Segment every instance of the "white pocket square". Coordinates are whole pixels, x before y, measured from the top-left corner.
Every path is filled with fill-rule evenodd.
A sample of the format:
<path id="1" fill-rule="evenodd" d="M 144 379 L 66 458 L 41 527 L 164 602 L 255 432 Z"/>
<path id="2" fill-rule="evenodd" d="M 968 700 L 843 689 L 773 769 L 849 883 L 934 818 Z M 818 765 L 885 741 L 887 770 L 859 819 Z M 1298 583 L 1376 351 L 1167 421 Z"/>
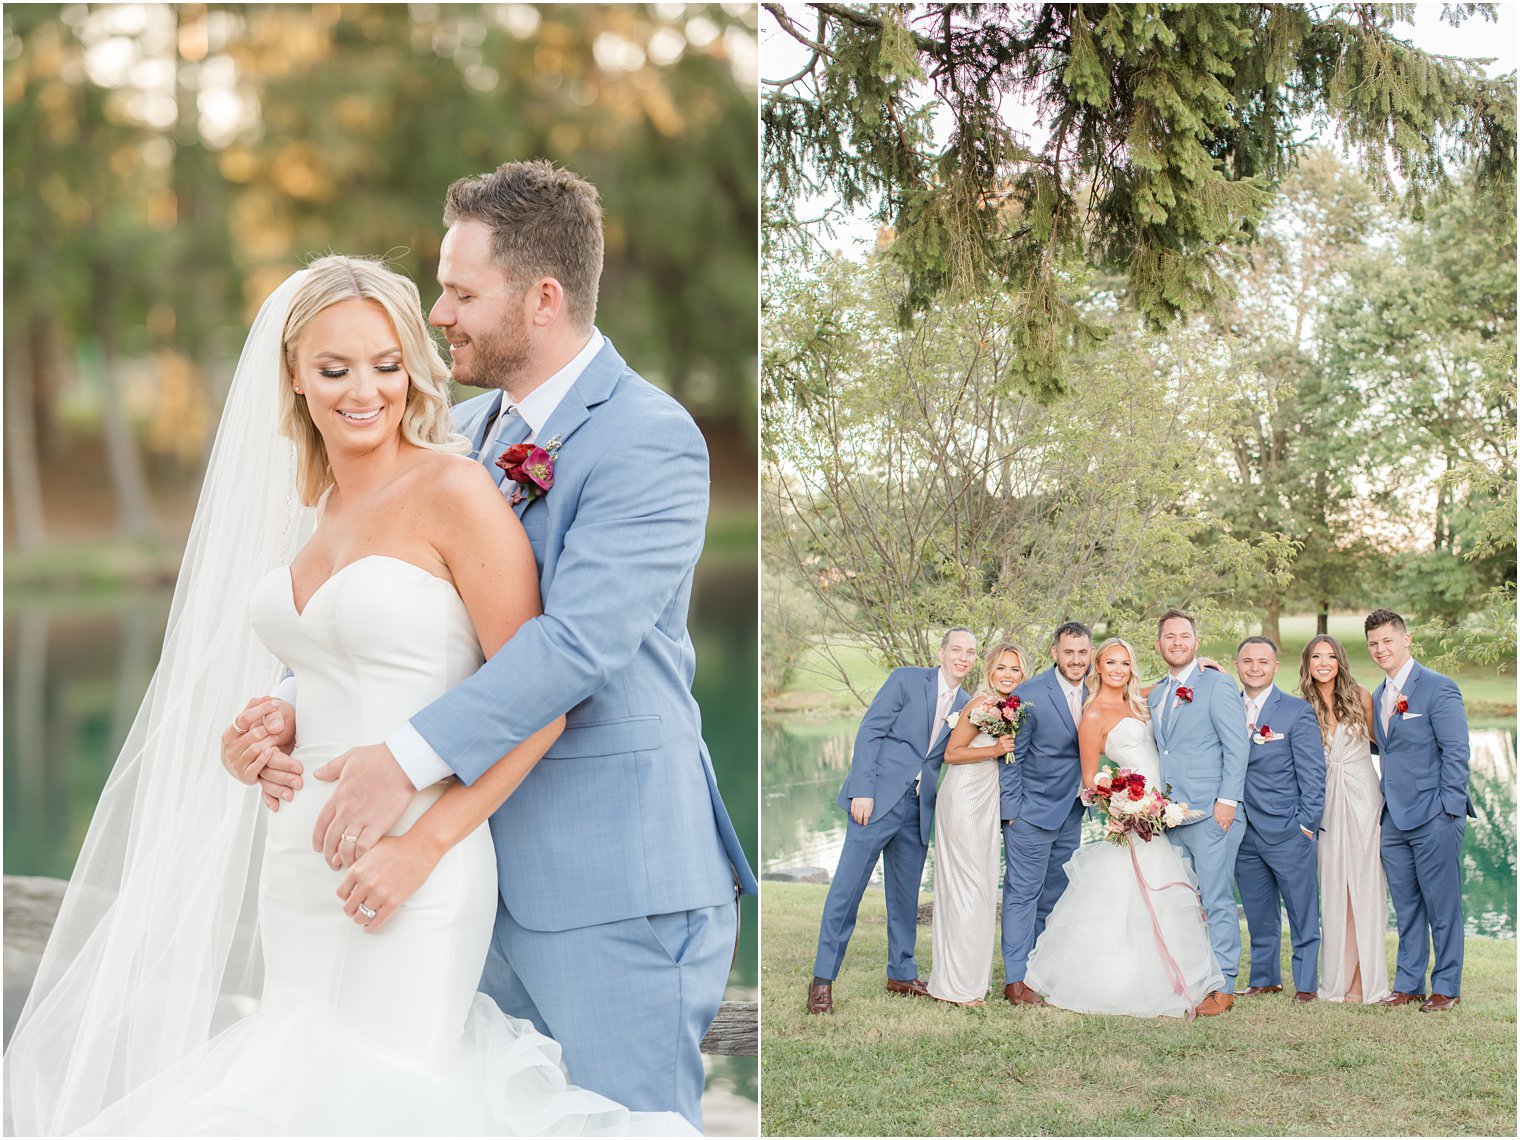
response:
<path id="1" fill-rule="evenodd" d="M 1422 714 L 1411 712 L 1406 712 L 1402 714 L 1402 719 L 1407 720 L 1420 718 L 1424 715 Z"/>

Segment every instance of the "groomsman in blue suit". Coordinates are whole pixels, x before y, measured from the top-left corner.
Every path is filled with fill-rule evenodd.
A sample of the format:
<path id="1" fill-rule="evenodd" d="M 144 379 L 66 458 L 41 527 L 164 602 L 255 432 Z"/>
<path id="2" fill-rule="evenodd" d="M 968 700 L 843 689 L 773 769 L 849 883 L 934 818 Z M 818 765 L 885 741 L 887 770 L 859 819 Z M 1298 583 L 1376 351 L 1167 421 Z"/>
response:
<path id="1" fill-rule="evenodd" d="M 1381 832 L 1382 860 L 1397 919 L 1399 936 L 1393 994 L 1381 1004 L 1393 1006 L 1419 1002 L 1423 1012 L 1445 1012 L 1459 1004 L 1464 948 L 1461 855 L 1467 817 L 1474 815 L 1468 792 L 1470 742 L 1463 700 L 1455 682 L 1416 663 L 1410 653 L 1411 639 L 1401 615 L 1382 607 L 1367 615 L 1364 628 L 1371 657 L 1386 677 L 1374 693 L 1374 731 L 1380 754 L 1384 807 Z M 1425 999 L 1425 977 L 1433 942 L 1435 966 L 1429 977 L 1429 998 Z"/>
<path id="2" fill-rule="evenodd" d="M 1171 796 L 1201 815 L 1169 832 L 1172 842 L 1183 849 L 1194 868 L 1216 958 L 1224 978 L 1224 989 L 1208 994 L 1195 1012 L 1202 1016 L 1219 1015 L 1232 1007 L 1241 949 L 1239 922 L 1233 887 L 1235 861 L 1248 817 L 1243 802 L 1248 746 L 1241 694 L 1222 672 L 1198 667 L 1196 623 L 1190 614 L 1176 609 L 1164 613 L 1158 623 L 1157 648 L 1170 672 L 1148 695 L 1163 780 L 1172 786 Z"/>
<path id="3" fill-rule="evenodd" d="M 1015 742 L 1014 763 L 1000 765 L 1001 807 L 1005 853 L 1002 926 L 1002 948 L 1005 970 L 1004 998 L 1015 1004 L 1044 1005 L 1043 1000 L 1024 983 L 1029 956 L 1067 882 L 1064 867 L 1080 841 L 1082 814 L 1078 727 L 1087 693 L 1083 684 L 1092 660 L 1091 630 L 1075 621 L 1057 627 L 1051 645 L 1052 666 L 1013 690 L 1029 711 Z"/>
<path id="4" fill-rule="evenodd" d="M 875 695 L 857 734 L 850 770 L 837 801 L 848 814 L 845 843 L 825 901 L 806 1009 L 815 1015 L 832 1012 L 832 989 L 856 923 L 859 904 L 879 859 L 884 859 L 884 881 L 888 920 L 887 991 L 929 997 L 918 975 L 915 956 L 919 888 L 932 828 L 937 779 L 952 721 L 970 697 L 960 685 L 976 661 L 976 640 L 971 630 L 956 626 L 943 637 L 937 667 L 901 667 L 892 672 Z"/>
<path id="5" fill-rule="evenodd" d="M 1235 876 L 1247 920 L 1251 950 L 1250 984 L 1243 996 L 1282 992 L 1280 949 L 1282 907 L 1287 909 L 1292 947 L 1292 975 L 1298 1002 L 1315 1001 L 1320 933 L 1316 840 L 1324 810 L 1326 767 L 1323 742 L 1317 718 L 1306 701 L 1279 690 L 1273 682 L 1279 666 L 1277 646 L 1267 637 L 1247 637 L 1236 650 L 1235 669 L 1244 690 L 1246 728 L 1250 741 L 1243 799 L 1248 815 L 1235 864 Z"/>

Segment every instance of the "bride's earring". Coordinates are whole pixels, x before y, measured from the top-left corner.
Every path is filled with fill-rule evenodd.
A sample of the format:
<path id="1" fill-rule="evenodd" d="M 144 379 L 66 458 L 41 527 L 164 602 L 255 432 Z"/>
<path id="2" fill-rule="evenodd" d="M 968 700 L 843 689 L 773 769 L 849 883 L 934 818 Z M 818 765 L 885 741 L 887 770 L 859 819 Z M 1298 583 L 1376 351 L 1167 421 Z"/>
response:
<path id="1" fill-rule="evenodd" d="M 298 387 L 294 387 L 293 390 L 296 395 L 304 394 L 304 389 Z"/>

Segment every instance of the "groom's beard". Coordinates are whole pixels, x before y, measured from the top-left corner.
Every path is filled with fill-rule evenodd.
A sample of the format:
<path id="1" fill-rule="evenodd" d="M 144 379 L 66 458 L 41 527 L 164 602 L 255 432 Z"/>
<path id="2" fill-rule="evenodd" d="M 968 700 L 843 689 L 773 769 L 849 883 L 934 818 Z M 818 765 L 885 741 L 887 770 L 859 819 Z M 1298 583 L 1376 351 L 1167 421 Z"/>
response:
<path id="1" fill-rule="evenodd" d="M 453 377 L 456 381 L 473 387 L 508 390 L 522 386 L 529 376 L 533 355 L 531 339 L 525 329 L 519 327 L 512 329 L 503 329 L 487 337 L 470 337 L 470 360 L 466 369 L 454 368 Z"/>

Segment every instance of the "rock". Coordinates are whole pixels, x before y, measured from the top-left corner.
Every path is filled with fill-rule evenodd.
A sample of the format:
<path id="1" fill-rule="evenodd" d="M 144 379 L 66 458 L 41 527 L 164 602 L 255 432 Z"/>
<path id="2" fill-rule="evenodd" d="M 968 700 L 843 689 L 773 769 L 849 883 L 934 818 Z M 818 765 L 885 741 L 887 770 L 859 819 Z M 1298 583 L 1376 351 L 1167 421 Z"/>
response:
<path id="1" fill-rule="evenodd" d="M 812 866 L 801 866 L 764 872 L 761 877 L 764 880 L 787 882 L 827 884 L 831 881 L 830 874 L 824 868 Z"/>

